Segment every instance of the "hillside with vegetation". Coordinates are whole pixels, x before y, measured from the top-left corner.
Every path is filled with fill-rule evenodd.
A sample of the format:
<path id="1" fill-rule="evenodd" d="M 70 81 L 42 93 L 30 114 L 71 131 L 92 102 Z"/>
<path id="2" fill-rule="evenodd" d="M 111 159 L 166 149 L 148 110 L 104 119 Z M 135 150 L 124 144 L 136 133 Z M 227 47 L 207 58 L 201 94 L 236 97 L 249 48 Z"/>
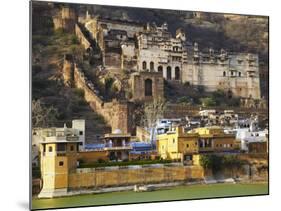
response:
<path id="1" fill-rule="evenodd" d="M 52 127 L 50 126 L 62 127 L 65 122 L 69 128 L 73 119 L 86 119 L 86 139 L 87 141 L 96 139 L 96 136 L 110 131 L 110 128 L 106 124 L 103 117 L 93 112 L 92 110 L 84 99 L 84 93 L 81 89 L 65 87 L 63 83 L 62 72 L 63 59 L 65 54 L 83 55 L 84 48 L 79 43 L 76 36 L 62 31 L 61 30 L 55 31 L 53 29 L 52 16 L 48 8 L 36 8 L 38 9 L 33 11 L 33 20 L 41 17 L 41 24 L 33 24 L 32 47 L 32 121 L 33 127 Z M 42 21 L 43 16 L 44 21 Z"/>
<path id="2" fill-rule="evenodd" d="M 60 7 L 60 4 L 38 4 L 33 7 L 32 16 L 32 91 L 33 118 L 32 121 L 34 127 L 62 126 L 65 121 L 69 127 L 72 119 L 79 118 L 86 119 L 86 131 L 92 131 L 85 135 L 88 140 L 98 134 L 102 134 L 107 131 L 110 131 L 103 118 L 95 113 L 91 109 L 84 99 L 84 94 L 82 90 L 74 88 L 65 87 L 62 78 L 62 69 L 63 59 L 65 54 L 72 54 L 76 57 L 81 57 L 84 53 L 84 48 L 80 45 L 76 36 L 59 30 L 54 32 L 52 18 L 54 11 Z M 136 8 L 83 5 L 76 4 L 76 8 L 79 15 L 84 16 L 87 10 L 92 14 L 107 18 L 126 20 L 140 22 L 144 24 L 147 22 L 154 22 L 159 25 L 167 22 L 171 33 L 174 34 L 177 28 L 183 28 L 190 43 L 197 42 L 202 52 L 212 46 L 216 50 L 223 48 L 229 51 L 258 53 L 261 61 L 267 66 L 268 62 L 268 18 L 255 16 L 239 16 L 209 13 L 199 13 L 180 11 L 146 9 Z M 193 87 L 186 84 L 180 87 L 176 84 L 171 84 L 165 83 L 165 96 L 170 102 L 210 106 L 239 106 L 239 99 L 231 98 L 219 91 L 212 93 L 206 93 L 202 87 Z M 105 100 L 116 97 L 115 93 L 118 89 L 113 79 L 108 76 L 104 81 L 103 85 L 98 80 L 94 81 Z M 93 73 L 86 68 L 85 73 L 90 79 Z"/>

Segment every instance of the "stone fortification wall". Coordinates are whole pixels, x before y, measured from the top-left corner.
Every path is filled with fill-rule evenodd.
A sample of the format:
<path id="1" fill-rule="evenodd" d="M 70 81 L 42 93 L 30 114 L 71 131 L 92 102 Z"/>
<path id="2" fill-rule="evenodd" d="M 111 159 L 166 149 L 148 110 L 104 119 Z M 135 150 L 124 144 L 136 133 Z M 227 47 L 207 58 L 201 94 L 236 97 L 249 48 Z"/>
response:
<path id="1" fill-rule="evenodd" d="M 112 132 L 116 129 L 120 129 L 123 133 L 132 133 L 134 126 L 132 118 L 133 107 L 132 103 L 126 101 L 122 102 L 115 100 L 111 102 L 104 102 L 102 98 L 98 95 L 95 89 L 93 84 L 87 79 L 81 69 L 76 65 L 74 65 L 74 85 L 78 88 L 84 90 L 84 95 L 85 99 L 93 110 L 104 117 L 105 121 L 112 127 Z"/>
<path id="2" fill-rule="evenodd" d="M 91 44 L 87 37 L 86 38 L 82 31 L 79 25 L 77 24 L 75 24 L 75 35 L 77 36 L 80 43 L 80 44 L 84 45 L 83 46 L 86 50 L 89 49 L 90 49 L 91 45 Z"/>
<path id="3" fill-rule="evenodd" d="M 203 179 L 204 173 L 203 167 L 197 166 L 178 166 L 172 167 L 162 166 L 160 167 L 152 167 L 154 168 L 145 167 L 134 169 L 127 168 L 127 169 L 112 168 L 112 170 L 108 170 L 86 169 L 77 169 L 76 173 L 70 174 L 69 177 L 69 183 L 68 187 L 71 189 L 89 188 L 110 187 L 126 185 L 144 184 L 157 183 L 169 182 L 182 181 L 186 181 L 194 179 Z"/>

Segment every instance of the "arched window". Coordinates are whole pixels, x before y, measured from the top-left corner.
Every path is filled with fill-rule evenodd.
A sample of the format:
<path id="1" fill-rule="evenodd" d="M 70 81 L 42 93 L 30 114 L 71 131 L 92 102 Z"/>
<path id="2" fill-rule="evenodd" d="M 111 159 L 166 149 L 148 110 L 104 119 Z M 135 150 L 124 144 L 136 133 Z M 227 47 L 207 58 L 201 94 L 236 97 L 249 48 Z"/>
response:
<path id="1" fill-rule="evenodd" d="M 147 66 L 146 61 L 143 61 L 142 65 L 142 69 L 145 70 L 147 69 Z"/>
<path id="2" fill-rule="evenodd" d="M 150 79 L 146 79 L 145 82 L 145 96 L 152 96 L 152 80 Z"/>
<path id="3" fill-rule="evenodd" d="M 228 90 L 227 94 L 229 99 L 233 98 L 232 97 L 232 91 L 230 90 Z"/>
<path id="4" fill-rule="evenodd" d="M 150 71 L 154 71 L 154 62 L 150 62 Z"/>
<path id="5" fill-rule="evenodd" d="M 226 72 L 224 70 L 223 74 L 224 78 L 226 76 Z"/>
<path id="6" fill-rule="evenodd" d="M 239 72 L 239 77 L 241 77 L 241 72 Z"/>
<path id="7" fill-rule="evenodd" d="M 169 65 L 167 68 L 167 80 L 171 80 L 171 67 Z"/>
<path id="8" fill-rule="evenodd" d="M 175 80 L 180 80 L 180 69 L 177 65 L 177 67 L 175 67 Z"/>
<path id="9" fill-rule="evenodd" d="M 164 73 L 163 72 L 163 67 L 162 66 L 158 66 L 158 72 Z"/>

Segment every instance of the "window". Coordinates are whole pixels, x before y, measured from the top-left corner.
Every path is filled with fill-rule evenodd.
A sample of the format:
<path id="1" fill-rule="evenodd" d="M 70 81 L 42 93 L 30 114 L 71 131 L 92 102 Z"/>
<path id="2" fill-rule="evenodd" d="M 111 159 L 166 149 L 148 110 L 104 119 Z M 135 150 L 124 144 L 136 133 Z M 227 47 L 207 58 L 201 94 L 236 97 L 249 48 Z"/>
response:
<path id="1" fill-rule="evenodd" d="M 230 144 L 230 148 L 231 147 L 234 145 Z"/>
<path id="2" fill-rule="evenodd" d="M 177 67 L 175 67 L 175 80 L 180 80 L 180 69 L 177 65 Z"/>
<path id="3" fill-rule="evenodd" d="M 226 76 L 226 72 L 224 70 L 223 74 L 224 78 Z"/>
<path id="4" fill-rule="evenodd" d="M 162 66 L 158 66 L 158 72 L 164 73 L 163 72 L 163 67 Z"/>
<path id="5" fill-rule="evenodd" d="M 79 135 L 82 136 L 83 135 L 83 131 L 79 131 Z"/>
<path id="6" fill-rule="evenodd" d="M 175 139 L 173 139 L 173 143 L 175 143 Z"/>
<path id="7" fill-rule="evenodd" d="M 171 80 L 172 76 L 171 78 L 171 67 L 169 65 L 167 68 L 167 79 L 170 80 Z"/>
<path id="8" fill-rule="evenodd" d="M 231 76 L 233 76 L 233 71 L 231 71 Z"/>
<path id="9" fill-rule="evenodd" d="M 152 62 L 150 62 L 150 71 L 154 71 L 154 63 Z"/>
<path id="10" fill-rule="evenodd" d="M 53 151 L 53 147 L 51 146 L 49 146 L 48 151 L 51 152 Z"/>
<path id="11" fill-rule="evenodd" d="M 152 80 L 150 79 L 146 79 L 145 82 L 145 96 L 152 96 Z"/>
<path id="12" fill-rule="evenodd" d="M 186 147 L 189 148 L 189 144 L 186 144 Z"/>
<path id="13" fill-rule="evenodd" d="M 66 151 L 66 145 L 63 143 L 58 143 L 57 145 L 57 149 L 58 153 L 60 151 Z"/>
<path id="14" fill-rule="evenodd" d="M 70 147 L 70 151 L 74 151 L 74 146 L 72 144 Z"/>
<path id="15" fill-rule="evenodd" d="M 147 69 L 146 62 L 147 61 L 143 61 L 142 65 L 142 69 L 145 70 Z"/>
<path id="16" fill-rule="evenodd" d="M 239 72 L 239 77 L 241 77 L 241 72 Z"/>
<path id="17" fill-rule="evenodd" d="M 63 166 L 64 164 L 64 162 L 63 161 L 59 161 L 59 166 Z"/>

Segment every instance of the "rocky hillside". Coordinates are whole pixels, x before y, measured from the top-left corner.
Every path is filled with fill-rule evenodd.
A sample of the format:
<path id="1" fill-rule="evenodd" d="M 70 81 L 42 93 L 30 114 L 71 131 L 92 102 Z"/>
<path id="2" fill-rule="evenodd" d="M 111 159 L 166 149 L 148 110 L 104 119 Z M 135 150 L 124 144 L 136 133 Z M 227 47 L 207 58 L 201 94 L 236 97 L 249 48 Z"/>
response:
<path id="1" fill-rule="evenodd" d="M 61 70 L 64 54 L 70 53 L 73 54 L 82 54 L 84 50 L 82 46 L 80 46 L 76 36 L 58 31 L 53 31 L 51 15 L 49 7 L 39 8 L 33 10 L 33 20 L 37 20 L 41 17 L 41 24 L 33 24 L 32 45 L 32 96 L 33 104 L 37 105 L 33 111 L 33 116 L 47 115 L 44 122 L 42 119 L 33 119 L 33 127 L 46 127 L 53 126 L 62 127 L 64 122 L 68 124 L 66 125 L 70 128 L 72 119 L 86 119 L 86 141 L 91 142 L 96 140 L 96 137 L 106 132 L 110 132 L 110 128 L 105 123 L 104 119 L 96 113 L 94 113 L 84 99 L 84 92 L 78 89 L 65 87 L 63 83 Z"/>

